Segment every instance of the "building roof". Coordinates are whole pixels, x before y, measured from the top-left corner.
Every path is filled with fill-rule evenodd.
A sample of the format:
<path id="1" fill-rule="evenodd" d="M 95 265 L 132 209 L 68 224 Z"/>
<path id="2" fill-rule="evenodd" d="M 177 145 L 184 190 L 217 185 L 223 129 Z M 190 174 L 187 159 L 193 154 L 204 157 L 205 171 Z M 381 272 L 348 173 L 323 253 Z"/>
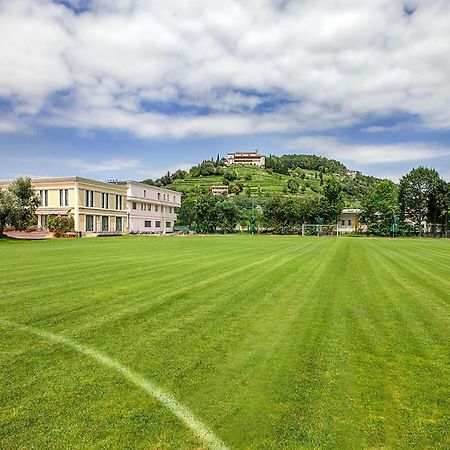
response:
<path id="1" fill-rule="evenodd" d="M 357 208 L 344 208 L 341 212 L 341 214 L 359 214 L 361 211 L 361 209 Z"/>
<path id="2" fill-rule="evenodd" d="M 148 188 L 150 188 L 163 192 L 167 192 L 175 194 L 181 194 L 181 192 L 153 185 L 132 180 L 126 180 L 128 181 L 120 182 L 116 182 L 119 184 L 125 183 L 127 186 L 132 185 Z"/>

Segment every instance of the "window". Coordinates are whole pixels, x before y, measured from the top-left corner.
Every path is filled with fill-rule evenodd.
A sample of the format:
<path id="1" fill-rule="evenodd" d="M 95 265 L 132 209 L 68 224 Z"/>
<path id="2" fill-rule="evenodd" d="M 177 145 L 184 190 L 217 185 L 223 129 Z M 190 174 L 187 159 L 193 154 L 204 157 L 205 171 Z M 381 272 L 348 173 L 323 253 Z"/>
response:
<path id="1" fill-rule="evenodd" d="M 148 211 L 151 211 L 152 210 L 151 206 L 153 205 L 149 204 L 148 207 Z"/>
<path id="2" fill-rule="evenodd" d="M 122 208 L 122 196 L 120 195 L 116 195 L 115 198 L 115 209 L 121 210 Z"/>
<path id="3" fill-rule="evenodd" d="M 116 217 L 116 231 L 122 231 L 122 217 Z"/>
<path id="4" fill-rule="evenodd" d="M 146 195 L 146 190 L 143 190 L 143 196 L 145 199 Z"/>
<path id="5" fill-rule="evenodd" d="M 59 202 L 60 206 L 68 206 L 69 204 L 69 190 L 67 189 L 60 189 L 59 192 Z"/>
<path id="6" fill-rule="evenodd" d="M 134 201 L 132 204 L 132 209 L 136 210 L 137 209 L 137 205 Z"/>
<path id="7" fill-rule="evenodd" d="M 174 204 L 176 202 L 176 198 L 174 194 L 173 199 Z"/>
<path id="8" fill-rule="evenodd" d="M 348 225 L 351 226 L 351 221 L 350 218 L 348 221 Z"/>
<path id="9" fill-rule="evenodd" d="M 161 196 L 161 193 L 158 193 L 157 195 L 157 199 L 160 200 Z"/>
<path id="10" fill-rule="evenodd" d="M 90 190 L 85 190 L 85 206 L 88 207 L 93 207 L 94 205 L 94 192 Z"/>
<path id="11" fill-rule="evenodd" d="M 48 206 L 48 190 L 40 190 L 40 206 Z"/>
<path id="12" fill-rule="evenodd" d="M 109 197 L 108 193 L 101 193 L 101 207 L 105 209 L 108 209 L 109 207 Z"/>
<path id="13" fill-rule="evenodd" d="M 93 217 L 92 215 L 86 215 L 85 218 L 85 227 L 86 231 L 94 231 L 94 225 L 93 227 L 94 222 Z"/>
<path id="14" fill-rule="evenodd" d="M 158 205 L 155 205 L 155 212 L 158 212 Z"/>
<path id="15" fill-rule="evenodd" d="M 171 228 L 172 225 L 171 222 L 166 222 L 166 228 Z"/>
<path id="16" fill-rule="evenodd" d="M 102 216 L 102 231 L 108 231 L 109 229 L 109 217 L 107 216 Z"/>
<path id="17" fill-rule="evenodd" d="M 172 211 L 172 207 L 169 207 L 169 212 L 171 215 Z"/>
<path id="18" fill-rule="evenodd" d="M 345 220 L 341 220 L 341 223 L 344 227 L 345 223 Z"/>
<path id="19" fill-rule="evenodd" d="M 155 226 L 156 228 L 160 228 L 161 224 L 160 226 L 160 221 L 155 221 Z"/>
<path id="20" fill-rule="evenodd" d="M 143 225 L 147 228 L 150 228 L 151 226 L 151 221 L 145 221 L 145 225 Z"/>
<path id="21" fill-rule="evenodd" d="M 141 203 L 141 207 L 140 208 L 142 212 L 145 208 L 145 204 Z"/>

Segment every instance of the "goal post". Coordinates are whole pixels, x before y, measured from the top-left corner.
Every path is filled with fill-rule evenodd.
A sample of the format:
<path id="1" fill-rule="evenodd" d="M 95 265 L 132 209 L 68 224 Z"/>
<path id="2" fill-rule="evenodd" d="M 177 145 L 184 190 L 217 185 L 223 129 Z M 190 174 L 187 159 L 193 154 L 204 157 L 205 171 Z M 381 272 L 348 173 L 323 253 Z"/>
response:
<path id="1" fill-rule="evenodd" d="M 334 236 L 339 237 L 339 232 L 338 228 L 336 224 L 302 224 L 302 236 Z"/>

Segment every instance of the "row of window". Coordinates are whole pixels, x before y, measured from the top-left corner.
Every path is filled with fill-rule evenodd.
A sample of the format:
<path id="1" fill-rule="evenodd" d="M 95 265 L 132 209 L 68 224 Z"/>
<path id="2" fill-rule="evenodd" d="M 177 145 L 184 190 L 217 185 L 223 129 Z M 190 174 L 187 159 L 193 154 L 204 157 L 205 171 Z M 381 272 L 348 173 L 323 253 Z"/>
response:
<path id="1" fill-rule="evenodd" d="M 94 191 L 90 190 L 85 190 L 85 203 L 84 203 L 86 207 L 94 207 Z M 106 193 L 101 193 L 101 208 L 106 209 L 110 208 L 109 198 L 110 200 L 110 194 Z M 115 199 L 114 205 L 115 209 L 119 210 L 123 210 L 123 196 L 119 195 L 114 195 Z"/>
<path id="2" fill-rule="evenodd" d="M 94 216 L 92 215 L 86 215 L 85 218 L 86 221 L 85 226 L 86 231 L 94 231 Z M 101 216 L 101 230 L 99 231 L 109 231 L 109 216 Z M 121 217 L 116 217 L 115 220 L 115 230 L 113 231 L 117 231 L 119 232 L 123 230 L 123 218 Z"/>
<path id="3" fill-rule="evenodd" d="M 150 221 L 145 221 L 144 225 L 146 229 L 147 228 L 151 228 L 152 226 L 152 222 Z M 161 222 L 159 221 L 155 221 L 155 228 L 160 228 L 161 226 Z M 170 228 L 172 227 L 172 223 L 170 222 L 166 222 L 166 228 Z"/>
<path id="4" fill-rule="evenodd" d="M 170 195 L 168 194 L 163 193 L 162 196 L 162 200 L 165 201 L 169 202 L 170 200 Z M 157 200 L 161 201 L 161 193 L 157 193 Z M 143 197 L 146 198 L 147 196 L 147 191 L 145 190 L 143 190 Z M 176 197 L 177 196 L 173 195 L 173 202 L 176 203 Z"/>
<path id="5" fill-rule="evenodd" d="M 341 221 L 341 225 L 343 226 L 345 225 L 345 221 L 343 218 Z M 351 226 L 352 224 L 351 220 L 349 218 L 348 220 L 348 226 Z"/>
<path id="6" fill-rule="evenodd" d="M 160 211 L 163 212 L 167 209 L 170 214 L 174 211 L 174 207 L 167 207 L 161 206 L 159 209 L 159 205 L 154 204 L 153 206 L 153 210 L 156 212 Z M 140 210 L 143 211 L 152 211 L 152 205 L 153 204 L 141 203 L 140 204 Z M 137 204 L 138 203 L 134 202 L 132 204 L 132 208 L 133 210 L 137 210 Z"/>

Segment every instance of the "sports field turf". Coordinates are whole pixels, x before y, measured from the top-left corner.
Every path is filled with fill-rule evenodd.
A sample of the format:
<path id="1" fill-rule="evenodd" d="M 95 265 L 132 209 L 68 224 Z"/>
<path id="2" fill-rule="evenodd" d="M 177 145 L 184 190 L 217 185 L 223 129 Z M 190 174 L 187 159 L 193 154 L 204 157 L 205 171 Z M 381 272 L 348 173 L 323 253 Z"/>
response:
<path id="1" fill-rule="evenodd" d="M 226 447 L 267 449 L 292 448 L 449 448 L 449 364 L 450 241 L 388 239 L 248 236 L 202 237 L 128 237 L 32 242 L 0 241 L 0 448 L 144 448 L 149 449 Z"/>

